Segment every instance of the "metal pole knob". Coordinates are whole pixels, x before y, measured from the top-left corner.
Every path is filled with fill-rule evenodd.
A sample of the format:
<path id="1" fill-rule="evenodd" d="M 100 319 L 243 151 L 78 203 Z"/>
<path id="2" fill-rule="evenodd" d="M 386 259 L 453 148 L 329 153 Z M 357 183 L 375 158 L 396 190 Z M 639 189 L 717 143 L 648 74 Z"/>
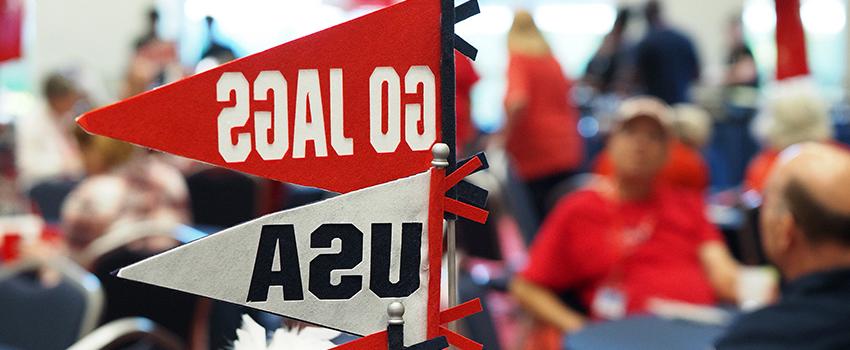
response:
<path id="1" fill-rule="evenodd" d="M 403 325 L 404 323 L 403 317 L 405 310 L 405 306 L 401 303 L 396 301 L 389 304 L 387 310 L 388 316 L 388 324 L 393 325 Z"/>
<path id="2" fill-rule="evenodd" d="M 445 168 L 449 166 L 448 159 L 450 154 L 450 150 L 448 145 L 443 143 L 437 143 L 432 146 L 433 161 L 431 162 L 432 166 L 439 168 Z"/>

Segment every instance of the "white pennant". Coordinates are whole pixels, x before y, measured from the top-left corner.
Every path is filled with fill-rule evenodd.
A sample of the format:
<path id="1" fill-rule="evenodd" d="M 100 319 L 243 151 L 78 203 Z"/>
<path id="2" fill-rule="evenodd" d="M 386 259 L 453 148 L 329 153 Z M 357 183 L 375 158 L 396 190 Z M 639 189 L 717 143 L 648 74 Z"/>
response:
<path id="1" fill-rule="evenodd" d="M 268 215 L 222 231 L 118 270 L 119 277 L 186 292 L 250 307 L 359 335 L 366 335 L 385 330 L 387 325 L 387 305 L 394 301 L 401 301 L 406 307 L 405 344 L 410 345 L 426 340 L 426 319 L 428 280 L 428 214 L 430 175 L 431 171 L 342 195 L 317 203 Z M 391 237 L 388 282 L 372 283 L 372 244 L 388 244 L 387 239 L 373 240 L 374 224 L 382 224 L 385 233 L 389 223 L 392 235 L 382 234 L 383 238 Z M 406 239 L 413 238 L 416 228 L 421 226 L 421 242 L 418 260 L 407 259 L 408 267 L 417 265 L 414 273 L 401 276 L 402 227 L 407 223 Z M 285 237 L 288 229 L 293 229 L 296 252 L 286 239 L 271 241 L 274 245 L 272 259 L 266 262 L 257 259 L 261 236 Z M 264 296 L 265 301 L 248 301 L 253 278 L 268 281 L 269 277 L 279 285 L 263 288 L 263 284 L 255 280 L 254 300 Z M 362 233 L 362 249 L 357 248 L 356 230 Z M 361 283 L 353 296 L 343 295 L 352 291 L 351 285 L 357 286 L 358 275 Z M 346 261 L 354 267 L 345 269 L 332 268 Z M 293 270 L 295 258 L 291 254 L 297 255 L 297 270 Z M 285 278 L 286 271 L 298 271 Z M 407 289 L 398 287 L 404 279 Z M 418 281 L 418 288 L 411 287 L 414 280 Z M 414 249 L 409 249 L 404 253 L 410 256 Z M 405 296 L 379 297 L 388 294 Z M 300 286 L 294 284 L 300 276 Z M 327 238 L 342 235 L 347 237 Z M 344 259 L 340 254 L 349 254 Z"/>

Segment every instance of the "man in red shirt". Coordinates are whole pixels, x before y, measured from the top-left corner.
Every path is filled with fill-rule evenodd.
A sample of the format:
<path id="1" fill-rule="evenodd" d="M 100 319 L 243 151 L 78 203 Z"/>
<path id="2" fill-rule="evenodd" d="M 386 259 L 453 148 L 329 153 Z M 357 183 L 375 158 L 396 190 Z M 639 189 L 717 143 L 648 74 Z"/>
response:
<path id="1" fill-rule="evenodd" d="M 581 304 L 589 310 L 591 319 L 613 319 L 647 311 L 649 301 L 654 298 L 668 299 L 699 304 L 713 304 L 719 299 L 734 299 L 737 265 L 729 253 L 718 231 L 706 220 L 701 194 L 678 189 L 656 180 L 668 156 L 671 139 L 669 109 L 662 101 L 652 98 L 640 97 L 623 102 L 618 113 L 618 120 L 609 140 L 609 151 L 614 170 L 612 178 L 600 180 L 562 200 L 544 223 L 532 247 L 528 264 L 511 285 L 511 292 L 529 312 L 545 324 L 567 333 L 579 330 L 588 317 L 560 302 L 556 294 L 566 291 L 575 291 Z"/>

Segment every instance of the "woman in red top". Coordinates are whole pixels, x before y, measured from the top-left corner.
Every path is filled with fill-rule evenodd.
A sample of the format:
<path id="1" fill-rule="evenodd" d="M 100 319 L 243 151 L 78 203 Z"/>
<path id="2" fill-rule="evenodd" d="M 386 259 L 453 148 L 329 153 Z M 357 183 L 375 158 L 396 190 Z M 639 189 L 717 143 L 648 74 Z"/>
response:
<path id="1" fill-rule="evenodd" d="M 776 84 L 766 95 L 764 106 L 755 120 L 754 132 L 757 138 L 763 140 L 765 147 L 749 164 L 745 173 L 744 186 L 745 190 L 754 190 L 761 193 L 768 174 L 781 151 L 790 145 L 810 141 L 825 142 L 830 140 L 833 132 L 832 127 L 832 121 L 829 115 L 828 107 L 815 88 L 808 80 L 787 80 Z"/>
<path id="2" fill-rule="evenodd" d="M 565 76 L 560 65 L 551 52 L 550 48 L 528 12 L 518 11 L 508 35 L 509 61 L 505 102 L 507 119 L 502 132 L 507 150 L 520 177 L 529 187 L 539 213 L 545 213 L 544 202 L 551 188 L 571 175 L 581 164 L 584 152 L 581 138 L 576 128 L 578 111 L 569 99 L 570 82 Z"/>

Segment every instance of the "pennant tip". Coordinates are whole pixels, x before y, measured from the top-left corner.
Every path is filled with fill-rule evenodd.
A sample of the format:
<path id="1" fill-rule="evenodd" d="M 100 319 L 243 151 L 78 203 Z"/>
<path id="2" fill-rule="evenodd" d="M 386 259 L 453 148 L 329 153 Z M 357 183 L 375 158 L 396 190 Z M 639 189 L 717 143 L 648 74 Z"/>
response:
<path id="1" fill-rule="evenodd" d="M 90 129 L 90 125 L 88 122 L 88 117 L 90 113 L 87 112 L 75 118 L 75 122 L 84 130 L 90 133 L 91 133 Z"/>
<path id="2" fill-rule="evenodd" d="M 115 270 L 110 273 L 114 277 L 127 280 L 141 281 L 138 275 L 133 273 L 132 268 L 135 264 L 127 266 Z"/>

